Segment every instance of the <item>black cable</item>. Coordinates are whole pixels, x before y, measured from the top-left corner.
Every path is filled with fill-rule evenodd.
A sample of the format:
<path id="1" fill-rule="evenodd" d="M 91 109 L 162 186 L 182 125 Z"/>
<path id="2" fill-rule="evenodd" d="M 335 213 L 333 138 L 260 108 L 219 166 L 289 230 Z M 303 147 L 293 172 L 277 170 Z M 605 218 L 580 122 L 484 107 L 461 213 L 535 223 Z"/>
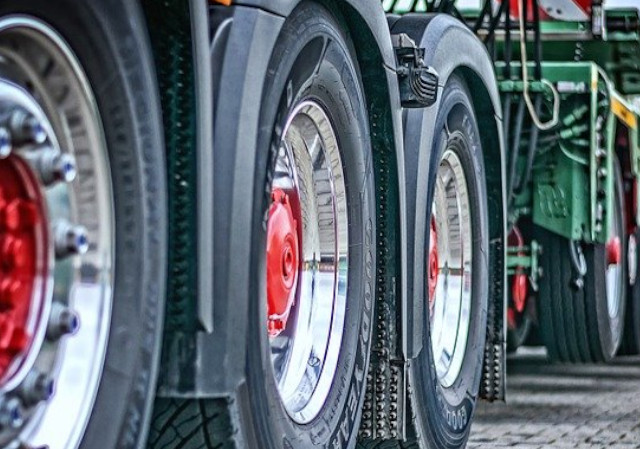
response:
<path id="1" fill-rule="evenodd" d="M 513 99 L 513 95 L 511 92 L 507 92 L 504 96 L 503 113 L 503 137 L 504 141 L 508 145 L 510 133 L 511 111 Z"/>
<path id="2" fill-rule="evenodd" d="M 502 0 L 507 2 L 505 17 L 505 31 L 504 54 L 504 58 L 505 62 L 504 71 L 503 75 L 505 79 L 511 79 L 511 59 L 512 55 L 511 28 L 511 11 L 510 0 Z"/>
<path id="3" fill-rule="evenodd" d="M 455 6 L 453 6 L 450 12 L 452 15 L 453 16 L 462 22 L 466 22 L 464 18 L 459 11 Z"/>
<path id="4" fill-rule="evenodd" d="M 516 174 L 517 162 L 519 151 L 522 127 L 524 119 L 525 105 L 524 97 L 521 97 L 517 109 L 514 127 L 513 142 L 510 148 L 509 159 L 509 176 L 507 180 L 508 186 L 508 204 L 510 204 L 513 196 L 514 179 Z"/>
<path id="5" fill-rule="evenodd" d="M 516 195 L 520 195 L 530 180 L 534 157 L 535 157 L 538 145 L 539 129 L 534 123 L 531 123 L 526 163 L 524 171 L 524 175 L 520 178 L 518 183 L 513 192 Z M 534 109 L 537 116 L 539 116 L 542 103 L 542 93 L 538 93 L 534 101 Z"/>
<path id="6" fill-rule="evenodd" d="M 490 9 L 491 0 L 485 0 L 483 7 L 473 27 L 474 34 L 475 33 L 480 29 L 484 22 L 485 16 L 486 18 L 487 13 Z"/>
<path id="7" fill-rule="evenodd" d="M 502 1 L 498 10 L 497 15 L 493 16 L 489 26 L 487 35 L 484 40 L 485 44 L 486 43 L 493 39 L 496 28 L 500 20 L 504 13 L 508 1 Z"/>
<path id="8" fill-rule="evenodd" d="M 541 66 L 542 56 L 542 52 L 540 22 L 539 5 L 538 0 L 532 0 L 534 28 L 534 54 L 535 66 L 534 75 L 536 80 L 542 80 L 542 70 Z"/>

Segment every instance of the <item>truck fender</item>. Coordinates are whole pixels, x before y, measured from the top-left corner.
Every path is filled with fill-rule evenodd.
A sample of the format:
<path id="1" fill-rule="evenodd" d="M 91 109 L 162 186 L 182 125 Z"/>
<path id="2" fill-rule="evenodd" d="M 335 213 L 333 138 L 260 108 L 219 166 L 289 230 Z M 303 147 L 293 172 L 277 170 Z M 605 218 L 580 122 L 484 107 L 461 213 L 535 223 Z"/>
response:
<path id="1" fill-rule="evenodd" d="M 469 86 L 476 115 L 479 121 L 485 160 L 490 229 L 490 241 L 489 268 L 490 278 L 489 319 L 485 352 L 485 368 L 481 396 L 490 399 L 504 398 L 505 342 L 506 329 L 505 324 L 506 297 L 505 292 L 506 207 L 505 194 L 505 149 L 503 141 L 501 103 L 492 61 L 483 43 L 461 22 L 450 16 L 442 14 L 418 14 L 405 16 L 393 22 L 391 34 L 406 34 L 416 42 L 417 46 L 426 49 L 424 64 L 435 69 L 439 76 L 439 95 L 453 72 L 464 78 Z M 425 229 L 427 216 L 427 176 L 434 133 L 435 120 L 439 105 L 440 94 L 435 105 L 422 109 L 405 109 L 404 114 L 405 172 L 407 185 L 415 185 L 416 189 L 407 189 L 407 232 L 411 239 L 408 246 L 408 263 L 415 268 L 409 271 L 407 283 L 408 312 L 412 331 L 407 334 L 411 340 L 406 344 L 410 349 L 408 356 L 415 357 L 421 351 L 425 298 L 418 298 L 414 292 L 421 292 L 424 278 L 418 276 L 414 277 L 412 273 L 426 273 L 424 262 L 425 235 L 414 230 Z M 497 366 L 499 370 L 499 377 L 494 374 Z"/>

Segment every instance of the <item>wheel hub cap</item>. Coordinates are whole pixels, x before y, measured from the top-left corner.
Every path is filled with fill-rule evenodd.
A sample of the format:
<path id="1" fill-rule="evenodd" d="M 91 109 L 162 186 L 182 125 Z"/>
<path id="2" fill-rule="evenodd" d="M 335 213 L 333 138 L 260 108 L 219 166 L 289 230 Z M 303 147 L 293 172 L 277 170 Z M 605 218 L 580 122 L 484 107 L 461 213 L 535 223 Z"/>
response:
<path id="1" fill-rule="evenodd" d="M 515 273 L 512 277 L 512 283 L 511 294 L 512 304 L 516 311 L 520 314 L 524 311 L 526 305 L 526 301 L 528 293 L 528 280 L 523 267 L 519 266 L 515 268 Z M 520 250 L 524 245 L 524 240 L 518 227 L 514 226 L 508 237 L 508 243 L 510 247 Z M 519 251 L 517 255 L 522 256 L 525 255 L 524 251 Z"/>
<path id="2" fill-rule="evenodd" d="M 43 241 L 47 231 L 47 225 L 37 182 L 26 164 L 13 155 L 0 161 L 0 379 L 4 380 L 17 370 L 32 344 L 36 326 L 30 323 L 39 323 L 45 299 L 42 290 L 42 282 L 47 277 L 46 256 L 47 241 Z"/>
<path id="3" fill-rule="evenodd" d="M 275 189 L 272 193 L 272 204 L 269 211 L 269 216 L 267 238 L 267 285 L 268 315 L 268 331 L 270 336 L 277 336 L 286 326 L 290 311 L 295 299 L 296 285 L 298 270 L 299 253 L 297 233 L 297 222 L 294 218 L 288 196 L 282 189 Z"/>
<path id="4" fill-rule="evenodd" d="M 428 272 L 429 307 L 432 314 L 435 296 L 434 298 L 437 285 L 438 275 L 438 261 L 437 238 L 436 226 L 434 217 L 432 217 L 430 221 L 430 236 L 429 249 Z"/>
<path id="5" fill-rule="evenodd" d="M 607 261 L 608 265 L 616 265 L 620 264 L 621 258 L 621 247 L 620 240 L 618 236 L 614 236 L 608 241 L 606 245 Z"/>

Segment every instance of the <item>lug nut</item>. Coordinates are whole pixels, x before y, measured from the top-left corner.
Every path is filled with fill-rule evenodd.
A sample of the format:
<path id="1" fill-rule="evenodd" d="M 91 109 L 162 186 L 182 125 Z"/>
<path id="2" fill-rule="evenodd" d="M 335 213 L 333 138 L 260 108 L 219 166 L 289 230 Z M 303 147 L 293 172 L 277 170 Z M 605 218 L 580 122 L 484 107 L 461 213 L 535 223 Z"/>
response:
<path id="1" fill-rule="evenodd" d="M 46 334 L 46 338 L 50 341 L 55 341 L 65 335 L 74 334 L 80 328 L 80 321 L 78 315 L 71 309 L 59 303 L 55 302 L 52 306 L 51 313 L 48 324 Z"/>
<path id="2" fill-rule="evenodd" d="M 0 159 L 5 159 L 11 154 L 12 148 L 11 136 L 6 128 L 0 126 Z"/>
<path id="3" fill-rule="evenodd" d="M 34 405 L 42 401 L 47 401 L 53 396 L 55 384 L 53 378 L 43 373 L 33 370 L 28 374 L 18 390 L 18 395 L 23 400 L 26 405 Z"/>
<path id="4" fill-rule="evenodd" d="M 64 182 L 68 183 L 73 181 L 77 174 L 77 168 L 75 158 L 69 154 L 64 154 L 51 147 L 44 147 L 39 149 L 29 151 L 22 154 L 34 170 L 39 176 L 43 184 L 47 186 L 57 182 Z"/>
<path id="5" fill-rule="evenodd" d="M 53 231 L 55 242 L 55 253 L 57 258 L 63 258 L 72 255 L 79 255 L 84 254 L 88 251 L 89 247 L 87 231 L 83 226 L 75 225 L 65 221 L 58 221 L 53 227 Z"/>
<path id="6" fill-rule="evenodd" d="M 41 144 L 45 142 L 47 138 L 47 134 L 39 120 L 31 114 L 23 110 L 18 109 L 13 112 L 8 123 L 13 139 L 17 143 L 30 143 Z"/>
<path id="7" fill-rule="evenodd" d="M 3 399 L 0 403 L 0 427 L 15 429 L 19 428 L 24 423 L 22 406 L 21 402 L 16 398 L 11 398 L 7 399 Z"/>

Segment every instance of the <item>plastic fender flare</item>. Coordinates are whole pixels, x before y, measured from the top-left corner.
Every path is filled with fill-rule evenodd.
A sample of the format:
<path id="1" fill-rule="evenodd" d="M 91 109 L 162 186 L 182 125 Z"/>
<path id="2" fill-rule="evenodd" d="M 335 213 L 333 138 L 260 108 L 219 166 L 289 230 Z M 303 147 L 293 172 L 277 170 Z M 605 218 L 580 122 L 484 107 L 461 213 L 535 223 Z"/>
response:
<path id="1" fill-rule="evenodd" d="M 390 38 L 386 17 L 379 1 L 363 0 L 312 0 L 325 5 L 330 8 L 344 4 L 348 5 L 357 12 L 358 16 L 364 20 L 374 37 L 385 64 L 391 67 L 395 67 L 395 57 Z M 287 18 L 293 10 L 304 0 L 240 0 L 233 3 L 236 5 L 243 5 L 262 9 Z"/>
<path id="2" fill-rule="evenodd" d="M 415 41 L 418 46 L 426 49 L 425 64 L 434 68 L 439 74 L 439 93 L 453 72 L 459 73 L 469 82 L 467 75 L 471 74 L 484 86 L 490 104 L 484 106 L 490 109 L 494 117 L 495 127 L 491 127 L 490 133 L 482 132 L 483 146 L 489 133 L 492 141 L 497 144 L 497 148 L 484 148 L 490 208 L 490 239 L 503 241 L 498 254 L 490 263 L 490 273 L 500 277 L 504 286 L 504 268 L 506 224 L 505 197 L 505 150 L 502 133 L 501 103 L 492 61 L 484 45 L 463 23 L 448 15 L 421 14 L 404 16 L 392 24 L 392 34 L 405 33 Z M 421 233 L 415 233 L 415 229 L 424 229 L 427 211 L 427 175 L 430 161 L 436 114 L 440 103 L 439 97 L 435 105 L 424 109 L 409 109 L 404 111 L 405 173 L 408 185 L 415 185 L 416 189 L 407 189 L 407 233 L 413 240 L 408 246 L 407 260 L 416 268 L 409 271 L 407 280 L 408 314 L 411 320 L 412 331 L 408 334 L 411 339 L 407 344 L 410 349 L 408 356 L 415 358 L 422 348 L 424 299 L 415 294 L 423 290 L 424 277 L 414 277 L 413 273 L 426 273 L 424 265 L 424 255 L 420 248 L 425 248 L 425 236 Z M 504 288 L 497 288 L 489 302 L 503 313 L 500 322 L 503 328 L 501 332 L 488 333 L 489 342 L 493 345 L 503 346 L 505 337 L 504 318 L 506 300 Z M 492 190 L 488 187 L 491 181 L 494 185 Z M 477 113 L 479 104 L 474 104 Z"/>

